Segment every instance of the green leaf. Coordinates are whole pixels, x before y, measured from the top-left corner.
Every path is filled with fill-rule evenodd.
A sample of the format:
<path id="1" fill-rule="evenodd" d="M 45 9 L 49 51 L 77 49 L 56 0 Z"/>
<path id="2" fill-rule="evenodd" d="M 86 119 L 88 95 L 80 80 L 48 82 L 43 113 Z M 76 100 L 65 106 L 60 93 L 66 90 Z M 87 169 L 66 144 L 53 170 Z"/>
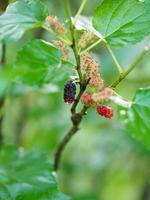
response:
<path id="1" fill-rule="evenodd" d="M 5 13 L 1 16 L 0 17 L 0 40 L 7 41 L 15 41 L 19 39 L 24 33 L 25 31 L 29 29 L 38 27 L 42 26 L 46 16 L 47 16 L 47 12 L 44 6 L 40 1 L 41 0 L 33 0 L 29 1 L 25 0 L 20 0 L 22 1 L 17 1 L 14 3 L 10 4 L 7 8 Z"/>
<path id="2" fill-rule="evenodd" d="M 128 114 L 127 125 L 129 132 L 135 139 L 139 141 L 149 150 L 150 150 L 150 88 L 146 88 L 148 89 L 139 89 L 133 101 L 131 108 L 128 110 Z"/>
<path id="3" fill-rule="evenodd" d="M 41 40 L 33 40 L 33 41 L 24 46 L 22 50 L 18 53 L 16 64 L 16 66 L 19 70 L 20 72 L 20 76 L 18 76 L 18 79 L 24 80 L 22 81 L 29 84 L 35 84 L 35 85 L 39 84 L 39 85 L 46 82 L 46 77 L 48 74 L 51 79 L 54 76 L 56 71 L 58 71 L 61 66 L 61 51 L 50 44 L 45 42 Z"/>
<path id="4" fill-rule="evenodd" d="M 103 0 L 96 10 L 94 15 L 93 22 L 94 27 L 98 30 L 109 43 L 114 46 L 121 46 L 125 45 L 129 43 L 134 44 L 140 41 L 146 36 L 150 34 L 150 1 L 148 0 L 143 1 L 143 2 L 139 0 L 125 0 L 127 1 L 122 0 L 118 1 L 119 0 Z"/>
<path id="5" fill-rule="evenodd" d="M 54 176 L 52 174 L 52 169 L 51 164 L 47 158 L 43 153 L 37 151 L 33 151 L 29 153 L 25 154 L 22 149 L 18 149 L 14 147 L 9 146 L 1 149 L 0 156 L 0 199 L 3 200 L 35 200 L 33 199 L 40 200 L 69 200 L 70 198 L 65 195 L 60 193 L 58 189 L 57 183 Z"/>

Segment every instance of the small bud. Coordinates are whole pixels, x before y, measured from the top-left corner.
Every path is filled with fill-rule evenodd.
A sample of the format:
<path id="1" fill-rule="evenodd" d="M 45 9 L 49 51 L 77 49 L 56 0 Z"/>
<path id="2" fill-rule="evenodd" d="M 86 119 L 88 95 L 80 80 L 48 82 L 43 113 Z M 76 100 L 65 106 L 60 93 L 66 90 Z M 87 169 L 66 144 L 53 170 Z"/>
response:
<path id="1" fill-rule="evenodd" d="M 96 104 L 92 98 L 91 99 L 91 94 L 90 94 L 86 92 L 85 91 L 81 97 L 81 100 L 83 104 L 87 106 L 94 107 L 96 106 Z"/>
<path id="2" fill-rule="evenodd" d="M 91 32 L 88 31 L 84 33 L 83 34 L 78 42 L 78 47 L 82 49 L 86 48 L 88 45 L 89 45 L 95 40 L 96 36 Z"/>
<path id="3" fill-rule="evenodd" d="M 67 60 L 68 58 L 68 52 L 66 48 L 65 47 L 63 42 L 59 40 L 55 41 L 54 40 L 54 45 L 61 50 L 62 55 L 64 60 Z"/>
<path id="4" fill-rule="evenodd" d="M 56 17 L 48 16 L 47 15 L 46 20 L 50 25 L 54 32 L 55 32 L 60 35 L 66 34 L 65 33 L 66 31 L 64 26 L 58 21 Z"/>
<path id="5" fill-rule="evenodd" d="M 89 86 L 97 88 L 100 90 L 104 87 L 104 82 L 100 75 L 99 71 L 99 67 L 98 64 L 92 57 L 89 53 L 85 53 L 82 58 L 81 62 L 81 66 L 82 72 L 85 76 L 86 79 L 90 79 L 89 84 Z"/>

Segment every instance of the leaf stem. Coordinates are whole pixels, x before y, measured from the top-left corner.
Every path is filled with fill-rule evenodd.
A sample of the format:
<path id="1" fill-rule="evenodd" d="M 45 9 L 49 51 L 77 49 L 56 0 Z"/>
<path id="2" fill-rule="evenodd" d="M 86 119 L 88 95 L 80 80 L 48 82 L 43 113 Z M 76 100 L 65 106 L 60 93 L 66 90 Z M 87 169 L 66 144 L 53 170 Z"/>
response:
<path id="1" fill-rule="evenodd" d="M 114 62 L 115 63 L 118 70 L 120 74 L 123 72 L 122 68 L 117 59 L 109 44 L 106 42 L 105 43 L 107 48 Z"/>
<path id="2" fill-rule="evenodd" d="M 71 10 L 69 0 L 64 0 L 65 10 L 66 10 L 66 14 L 69 24 L 72 37 L 72 41 L 73 40 L 74 30 L 74 28 L 71 17 Z"/>
<path id="3" fill-rule="evenodd" d="M 74 23 L 76 24 L 78 18 L 81 14 L 86 4 L 87 0 L 82 0 L 82 2 L 78 11 L 75 17 L 75 22 Z"/>
<path id="4" fill-rule="evenodd" d="M 94 43 L 82 51 L 81 50 L 80 55 L 82 55 L 87 52 L 94 48 L 96 46 L 104 40 L 101 38 L 99 39 Z"/>
<path id="5" fill-rule="evenodd" d="M 133 62 L 124 72 L 120 74 L 119 78 L 110 86 L 113 88 L 115 88 L 120 82 L 126 78 L 128 74 L 132 72 L 137 65 L 138 65 L 145 55 L 149 50 L 148 48 L 145 48 L 136 58 Z"/>
<path id="6" fill-rule="evenodd" d="M 70 46 L 71 45 L 71 41 L 70 40 L 59 35 L 57 35 L 57 38 L 63 42 L 67 45 Z M 42 26 L 42 28 L 51 33 L 55 34 L 56 36 L 56 33 L 55 33 L 49 28 L 45 26 Z"/>

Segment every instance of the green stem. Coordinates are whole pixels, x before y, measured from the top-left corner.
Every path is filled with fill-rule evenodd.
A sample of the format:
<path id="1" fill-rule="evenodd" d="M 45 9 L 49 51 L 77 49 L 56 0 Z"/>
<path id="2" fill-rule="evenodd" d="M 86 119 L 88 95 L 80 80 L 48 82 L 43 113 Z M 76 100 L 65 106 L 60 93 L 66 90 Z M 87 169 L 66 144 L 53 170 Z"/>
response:
<path id="1" fill-rule="evenodd" d="M 69 24 L 72 37 L 72 41 L 73 40 L 74 30 L 74 28 L 71 17 L 71 12 L 69 0 L 64 0 L 65 7 L 66 13 L 66 15 L 68 19 Z"/>
<path id="2" fill-rule="evenodd" d="M 112 57 L 113 61 L 114 59 L 114 63 L 115 63 L 118 70 L 120 74 L 123 72 L 123 71 L 116 57 L 111 48 L 107 42 L 105 42 L 107 48 L 109 52 Z"/>
<path id="3" fill-rule="evenodd" d="M 80 55 L 78 53 L 77 47 L 75 39 L 75 31 L 74 26 L 72 22 L 71 15 L 71 11 L 70 7 L 69 0 L 64 0 L 66 13 L 68 20 L 70 28 L 70 30 L 72 38 L 72 44 L 71 46 L 73 50 L 75 56 L 76 62 L 76 70 L 77 70 L 80 81 L 81 85 L 82 83 L 82 73 L 80 67 Z"/>
<path id="4" fill-rule="evenodd" d="M 86 4 L 87 0 L 82 0 L 81 6 L 80 7 L 75 17 L 75 22 L 73 23 L 76 23 L 78 18 L 81 14 Z"/>
<path id="5" fill-rule="evenodd" d="M 57 38 L 63 42 L 67 45 L 69 46 L 73 43 L 67 38 L 65 38 L 59 35 L 57 35 Z M 55 34 L 56 36 L 56 33 L 55 33 L 49 28 L 45 26 L 42 26 L 42 28 L 51 33 Z"/>
<path id="6" fill-rule="evenodd" d="M 81 50 L 80 55 L 82 55 L 87 52 L 94 48 L 96 46 L 101 42 L 104 40 L 101 38 L 94 43 L 82 51 Z"/>
<path id="7" fill-rule="evenodd" d="M 111 86 L 113 88 L 115 88 L 121 81 L 125 79 L 128 74 L 133 71 L 133 70 L 140 62 L 143 58 L 145 54 L 146 54 L 149 49 L 146 49 L 140 53 L 136 58 L 134 62 L 122 73 L 121 73 L 119 77 Z"/>

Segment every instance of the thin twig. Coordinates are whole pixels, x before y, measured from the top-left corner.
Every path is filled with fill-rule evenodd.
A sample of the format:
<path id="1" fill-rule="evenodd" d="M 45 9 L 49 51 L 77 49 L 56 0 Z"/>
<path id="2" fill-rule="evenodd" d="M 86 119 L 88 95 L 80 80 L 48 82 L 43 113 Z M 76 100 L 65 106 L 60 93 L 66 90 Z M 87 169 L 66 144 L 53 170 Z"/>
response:
<path id="1" fill-rule="evenodd" d="M 79 125 L 88 108 L 89 107 L 86 107 L 84 106 L 81 112 L 74 115 L 73 119 L 72 117 L 73 126 L 71 128 L 60 143 L 59 144 L 56 151 L 55 155 L 54 164 L 54 171 L 57 171 L 59 167 L 62 155 L 63 152 L 66 146 L 71 139 L 74 134 L 79 130 Z"/>
<path id="2" fill-rule="evenodd" d="M 144 50 L 138 55 L 134 61 L 124 72 L 120 74 L 119 78 L 110 86 L 113 88 L 115 88 L 121 81 L 125 79 L 128 74 L 133 71 L 134 68 L 138 65 L 145 55 L 145 54 L 150 50 L 145 48 L 145 50 Z"/>
<path id="3" fill-rule="evenodd" d="M 82 51 L 81 50 L 80 55 L 82 55 L 87 52 L 94 48 L 96 46 L 104 40 L 101 38 L 99 39 L 94 43 Z"/>
<path id="4" fill-rule="evenodd" d="M 65 38 L 59 35 L 57 35 L 57 38 L 63 42 L 67 45 L 70 46 L 72 44 L 70 40 L 65 37 Z M 52 29 L 49 28 L 44 25 L 43 24 L 42 28 L 47 31 L 55 35 L 57 34 L 53 32 Z"/>
<path id="5" fill-rule="evenodd" d="M 76 113 L 76 108 L 79 102 L 82 95 L 86 89 L 87 86 L 89 82 L 89 80 L 88 80 L 83 83 L 82 84 L 80 87 L 80 90 L 77 97 L 76 98 L 71 108 L 71 113 L 74 114 Z"/>
<path id="6" fill-rule="evenodd" d="M 82 0 L 82 2 L 78 11 L 75 17 L 75 22 L 74 23 L 76 24 L 78 18 L 81 14 L 86 4 L 87 0 Z"/>
<path id="7" fill-rule="evenodd" d="M 73 40 L 74 31 L 74 28 L 71 17 L 71 12 L 69 0 L 64 0 L 64 2 L 66 14 L 70 28 L 71 33 L 72 37 Z"/>
<path id="8" fill-rule="evenodd" d="M 117 59 L 111 48 L 107 42 L 105 43 L 108 50 L 114 62 L 115 63 L 118 70 L 120 74 L 123 72 L 122 68 Z"/>

